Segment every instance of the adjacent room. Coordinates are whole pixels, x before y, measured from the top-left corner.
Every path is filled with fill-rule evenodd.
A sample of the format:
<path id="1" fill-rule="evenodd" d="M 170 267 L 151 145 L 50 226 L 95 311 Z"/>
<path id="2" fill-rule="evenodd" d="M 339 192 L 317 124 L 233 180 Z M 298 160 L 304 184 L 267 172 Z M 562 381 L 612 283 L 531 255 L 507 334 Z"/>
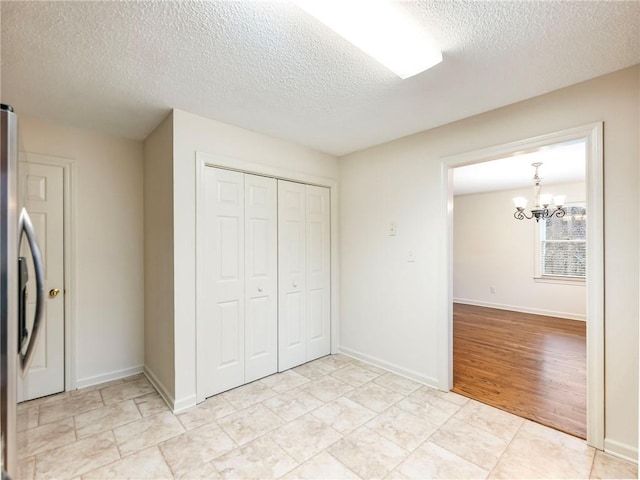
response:
<path id="1" fill-rule="evenodd" d="M 587 265 L 586 141 L 576 141 L 554 145 L 532 152 L 456 168 L 454 172 L 454 269 L 453 306 L 454 368 L 453 391 L 582 438 L 586 438 L 587 370 L 586 352 Z M 554 205 L 537 220 L 532 213 L 546 203 Z M 514 205 L 516 201 L 526 203 L 521 215 Z"/>
<path id="2" fill-rule="evenodd" d="M 18 343 L 9 338 L 2 361 L 16 362 L 15 374 L 2 375 L 3 468 L 15 479 L 83 478 L 637 478 L 640 275 L 640 64 L 640 1 L 423 1 L 216 0 L 205 2 L 1 1 L 1 83 L 3 159 L 15 153 L 17 194 L 5 202 L 27 210 L 37 241 L 20 244 Z"/>

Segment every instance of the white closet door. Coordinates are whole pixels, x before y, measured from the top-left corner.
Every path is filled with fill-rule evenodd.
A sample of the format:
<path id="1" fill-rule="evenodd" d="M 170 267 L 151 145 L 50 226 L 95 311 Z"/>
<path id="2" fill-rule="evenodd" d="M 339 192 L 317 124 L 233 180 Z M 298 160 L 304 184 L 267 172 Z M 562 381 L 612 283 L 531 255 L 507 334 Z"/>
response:
<path id="1" fill-rule="evenodd" d="M 46 292 L 56 288 L 61 292 L 56 296 L 47 296 L 44 307 L 41 331 L 35 348 L 33 360 L 25 376 L 17 375 L 18 391 L 18 401 L 24 401 L 64 391 L 65 358 L 64 339 L 65 320 L 64 303 L 64 231 L 63 227 L 64 205 L 64 180 L 62 167 L 21 161 L 19 166 L 20 172 L 19 188 L 24 205 L 29 211 L 44 260 Z M 35 307 L 35 281 L 31 280 L 27 285 L 27 328 L 31 333 Z M 28 279 L 34 279 L 35 275 L 27 241 L 23 237 L 20 255 L 28 259 Z"/>
<path id="2" fill-rule="evenodd" d="M 199 380 L 204 382 L 205 397 L 236 387 L 244 383 L 245 353 L 244 349 L 245 343 L 244 312 L 245 307 L 244 288 L 245 267 L 244 262 L 244 177 L 242 173 L 207 167 L 204 171 L 203 203 L 198 222 L 199 250 L 199 281 L 198 292 L 202 308 L 198 316 L 198 358 Z"/>
<path id="3" fill-rule="evenodd" d="M 278 252 L 279 274 L 279 311 L 278 315 L 279 345 L 279 359 L 278 370 L 283 371 L 306 362 L 307 355 L 306 346 L 307 342 L 305 297 L 306 287 L 305 265 L 306 261 L 306 186 L 302 184 L 278 180 Z"/>
<path id="4" fill-rule="evenodd" d="M 330 274 L 330 192 L 328 188 L 306 185 L 306 313 L 307 335 L 307 355 L 306 362 L 330 354 L 330 307 L 331 303 Z"/>
<path id="5" fill-rule="evenodd" d="M 247 174 L 245 178 L 245 332 L 245 384 L 277 372 L 278 366 L 278 321 L 277 290 L 278 286 L 277 269 L 277 179 Z"/>

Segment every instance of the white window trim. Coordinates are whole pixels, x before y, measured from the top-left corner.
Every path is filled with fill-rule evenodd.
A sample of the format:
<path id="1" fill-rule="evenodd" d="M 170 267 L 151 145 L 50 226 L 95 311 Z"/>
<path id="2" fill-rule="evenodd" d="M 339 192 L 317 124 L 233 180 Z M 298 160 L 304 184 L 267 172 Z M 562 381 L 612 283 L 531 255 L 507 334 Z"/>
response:
<path id="1" fill-rule="evenodd" d="M 553 276 L 548 276 L 534 276 L 534 282 L 539 283 L 559 284 L 566 285 L 585 286 L 586 282 L 585 278 L 579 277 L 573 277 Z"/>
<path id="2" fill-rule="evenodd" d="M 541 258 L 539 250 L 540 244 L 540 226 L 536 223 L 534 230 L 534 274 L 533 278 L 536 283 L 545 283 L 571 285 L 583 285 L 587 282 L 585 277 L 550 275 L 543 275 L 542 272 Z M 564 207 L 579 206 L 585 206 L 587 202 L 581 201 L 577 201 L 575 202 L 568 202 Z"/>

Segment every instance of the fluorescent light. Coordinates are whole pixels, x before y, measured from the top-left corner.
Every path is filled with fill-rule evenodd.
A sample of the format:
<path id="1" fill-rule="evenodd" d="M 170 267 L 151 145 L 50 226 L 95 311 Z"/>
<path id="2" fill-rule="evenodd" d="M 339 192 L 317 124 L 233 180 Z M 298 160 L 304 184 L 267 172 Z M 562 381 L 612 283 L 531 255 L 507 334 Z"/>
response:
<path id="1" fill-rule="evenodd" d="M 398 6 L 383 0 L 294 0 L 297 5 L 402 78 L 408 78 L 436 65 L 442 61 L 442 55 L 427 35 L 401 13 Z"/>

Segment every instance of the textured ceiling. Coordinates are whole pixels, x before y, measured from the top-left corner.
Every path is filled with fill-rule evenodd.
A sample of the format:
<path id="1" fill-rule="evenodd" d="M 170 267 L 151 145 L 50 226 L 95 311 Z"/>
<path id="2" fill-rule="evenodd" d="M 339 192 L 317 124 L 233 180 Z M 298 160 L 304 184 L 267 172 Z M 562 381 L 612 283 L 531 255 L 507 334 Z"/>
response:
<path id="1" fill-rule="evenodd" d="M 16 111 L 131 138 L 144 139 L 173 107 L 340 155 L 506 105 L 632 65 L 640 63 L 640 2 L 636 1 L 415 1 L 399 2 L 399 6 L 427 29 L 443 51 L 444 61 L 439 66 L 403 81 L 287 1 L 137 2 L 1 2 L 1 102 L 13 104 Z"/>
<path id="2" fill-rule="evenodd" d="M 583 140 L 564 143 L 542 148 L 532 152 L 460 167 L 454 169 L 454 195 L 462 195 L 530 187 L 533 188 L 533 181 L 534 169 L 531 163 L 538 162 L 543 162 L 539 169 L 544 193 L 562 194 L 561 191 L 545 188 L 552 185 L 563 183 L 584 182 L 586 174 L 586 144 Z"/>

